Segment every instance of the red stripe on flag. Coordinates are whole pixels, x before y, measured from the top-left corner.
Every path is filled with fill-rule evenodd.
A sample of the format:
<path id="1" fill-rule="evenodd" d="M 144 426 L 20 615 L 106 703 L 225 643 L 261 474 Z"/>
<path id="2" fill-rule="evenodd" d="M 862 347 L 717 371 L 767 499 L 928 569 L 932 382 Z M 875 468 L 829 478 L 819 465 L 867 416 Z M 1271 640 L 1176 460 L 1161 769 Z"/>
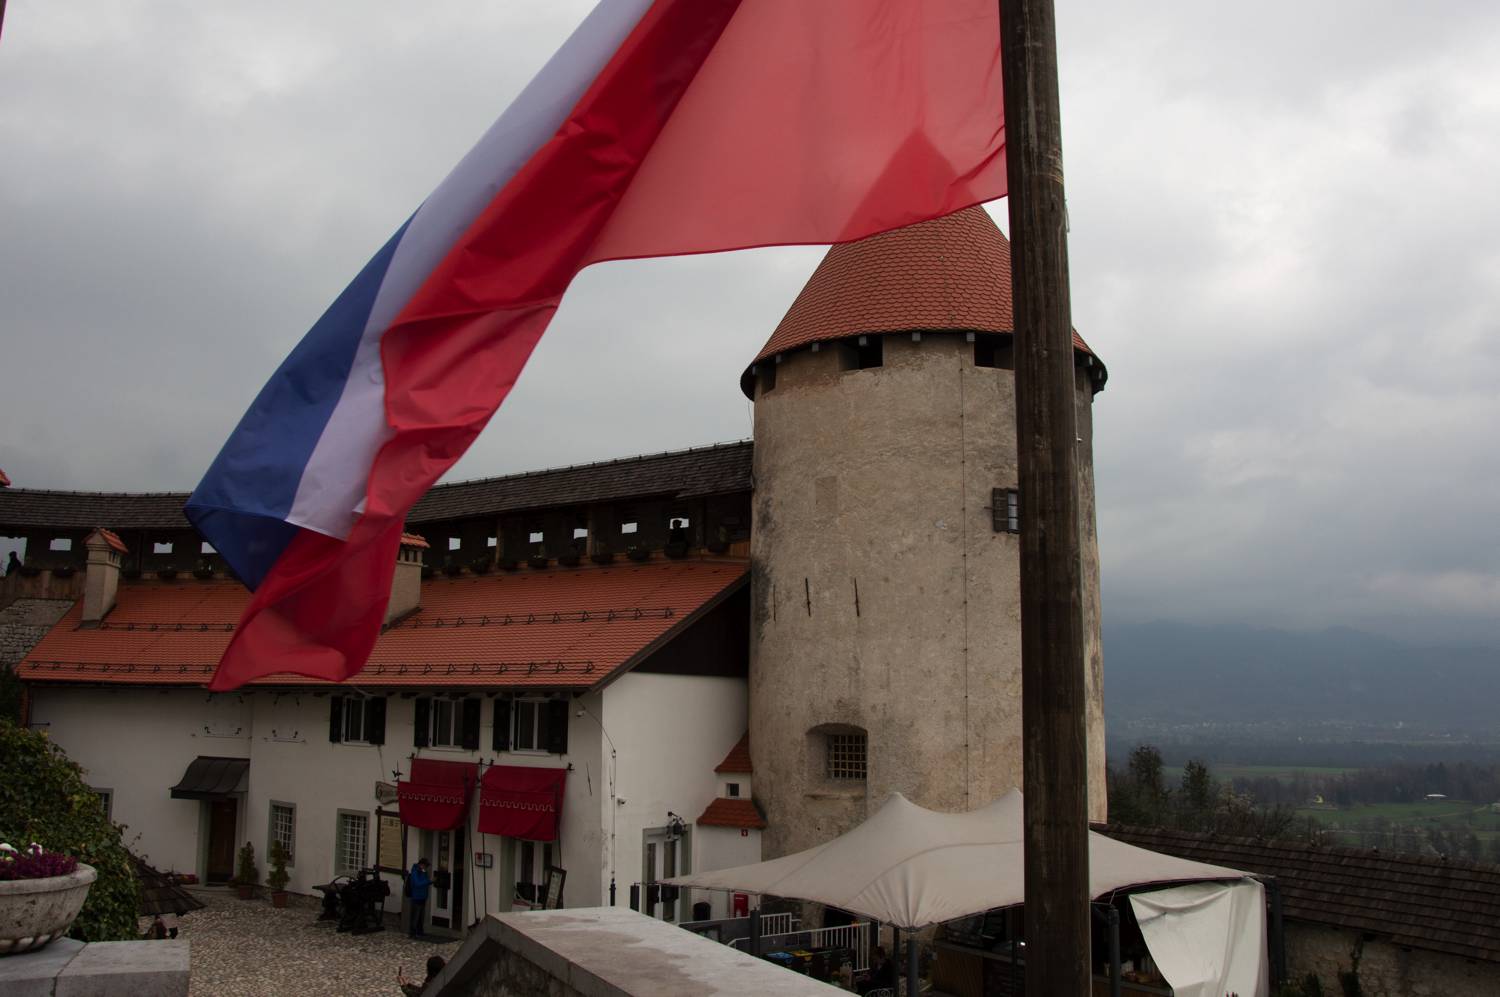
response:
<path id="1" fill-rule="evenodd" d="M 337 681 L 359 670 L 378 636 L 405 514 L 463 453 L 506 397 L 577 271 L 602 259 L 707 252 L 755 245 L 840 242 L 945 213 L 1005 194 L 997 8 L 992 0 L 817 0 L 657 0 L 556 134 L 497 196 L 403 310 L 382 341 L 388 420 L 395 434 L 376 456 L 364 513 L 345 542 L 305 533 L 293 542 L 256 594 L 211 686 L 229 689 L 261 674 L 287 670 Z"/>

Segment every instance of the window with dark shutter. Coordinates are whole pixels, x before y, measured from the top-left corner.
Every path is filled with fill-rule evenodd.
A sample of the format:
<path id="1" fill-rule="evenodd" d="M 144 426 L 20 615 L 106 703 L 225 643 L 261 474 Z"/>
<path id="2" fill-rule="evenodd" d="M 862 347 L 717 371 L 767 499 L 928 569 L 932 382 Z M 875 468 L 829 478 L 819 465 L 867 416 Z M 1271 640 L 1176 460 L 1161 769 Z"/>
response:
<path id="1" fill-rule="evenodd" d="M 329 741 L 336 744 L 342 740 L 343 718 L 343 697 L 337 696 L 330 696 L 330 714 Z"/>
<path id="2" fill-rule="evenodd" d="M 480 735 L 481 701 L 477 698 L 470 697 L 462 700 L 461 746 L 466 749 L 475 750 L 479 749 Z"/>
<path id="3" fill-rule="evenodd" d="M 499 752 L 508 751 L 510 747 L 510 700 L 499 695 L 494 701 L 492 744 L 492 750 Z"/>
<path id="4" fill-rule="evenodd" d="M 365 701 L 364 733 L 366 742 L 373 745 L 383 745 L 385 741 L 386 698 L 382 696 L 377 696 Z"/>
<path id="5" fill-rule="evenodd" d="M 565 699 L 550 700 L 546 705 L 545 749 L 550 753 L 566 754 L 568 743 L 569 701 Z"/>
<path id="6" fill-rule="evenodd" d="M 427 697 L 420 697 L 415 700 L 414 723 L 414 746 L 419 748 L 428 746 L 429 740 L 429 734 L 431 699 Z"/>

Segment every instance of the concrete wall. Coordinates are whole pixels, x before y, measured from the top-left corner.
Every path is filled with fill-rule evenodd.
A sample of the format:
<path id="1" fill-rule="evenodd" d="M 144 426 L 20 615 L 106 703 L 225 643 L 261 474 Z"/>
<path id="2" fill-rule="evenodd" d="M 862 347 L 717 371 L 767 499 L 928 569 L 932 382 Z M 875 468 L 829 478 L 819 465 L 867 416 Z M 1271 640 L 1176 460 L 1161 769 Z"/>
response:
<path id="1" fill-rule="evenodd" d="M 202 689 L 82 688 L 31 685 L 31 725 L 43 727 L 51 739 L 84 768 L 89 786 L 112 791 L 112 818 L 126 826 L 125 843 L 158 869 L 204 874 L 199 832 L 203 806 L 199 801 L 172 799 L 169 789 L 180 781 L 189 763 L 198 756 L 252 757 L 252 696 L 233 694 L 211 695 Z M 247 830 L 245 806 L 240 807 L 236 840 L 243 841 L 249 834 L 259 850 L 264 837 Z"/>
<path id="2" fill-rule="evenodd" d="M 1405 949 L 1380 939 L 1362 940 L 1361 932 L 1301 922 L 1287 922 L 1285 930 L 1289 978 L 1298 984 L 1310 973 L 1317 975 L 1326 994 L 1347 993 L 1339 979 L 1340 972 L 1357 971 L 1359 991 L 1364 997 L 1446 997 L 1500 993 L 1500 964 L 1470 961 L 1463 958 L 1419 949 Z"/>
<path id="3" fill-rule="evenodd" d="M 778 367 L 777 387 L 756 397 L 751 674 L 751 741 L 759 797 L 768 814 L 767 855 L 784 855 L 844 832 L 896 790 L 926 806 L 954 812 L 984 805 L 1021 782 L 1019 536 L 993 531 L 991 489 L 1017 487 L 1012 371 L 974 366 L 973 347 L 959 334 L 886 336 L 881 368 L 841 371 L 838 350 L 790 353 Z M 1077 394 L 1083 464 L 1085 623 L 1088 669 L 1091 818 L 1105 818 L 1097 543 L 1093 515 L 1091 393 L 1081 372 Z M 865 785 L 823 778 L 821 724 L 868 731 L 869 774 Z"/>
<path id="4" fill-rule="evenodd" d="M 625 802 L 617 807 L 615 828 L 617 875 L 621 906 L 627 902 L 629 885 L 644 878 L 643 850 L 645 829 L 667 826 L 669 810 L 683 818 L 687 831 L 687 865 L 680 873 L 721 867 L 704 865 L 694 820 L 717 795 L 718 780 L 714 770 L 744 734 L 747 717 L 747 694 L 744 679 L 631 673 L 603 690 L 603 722 L 619 752 L 618 795 Z M 691 914 L 691 899 L 684 894 L 681 900 L 682 913 Z"/>

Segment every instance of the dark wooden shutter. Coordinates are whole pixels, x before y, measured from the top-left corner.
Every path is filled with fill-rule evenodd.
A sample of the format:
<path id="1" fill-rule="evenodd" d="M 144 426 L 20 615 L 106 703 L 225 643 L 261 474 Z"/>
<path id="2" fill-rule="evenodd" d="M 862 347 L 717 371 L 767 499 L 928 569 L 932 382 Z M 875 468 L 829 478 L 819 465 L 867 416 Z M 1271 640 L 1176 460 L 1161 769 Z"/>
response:
<path id="1" fill-rule="evenodd" d="M 365 738 L 368 743 L 375 745 L 384 745 L 385 738 L 386 698 L 382 696 L 377 696 L 366 701 L 364 718 Z"/>
<path id="2" fill-rule="evenodd" d="M 481 700 L 474 697 L 470 697 L 461 701 L 461 746 L 466 749 L 475 750 L 479 749 L 480 737 Z"/>
<path id="3" fill-rule="evenodd" d="M 545 746 L 548 753 L 566 754 L 568 745 L 568 728 L 570 708 L 570 702 L 565 699 L 557 699 L 546 702 L 546 739 Z"/>
<path id="4" fill-rule="evenodd" d="M 336 743 L 341 742 L 343 714 L 343 697 L 337 696 L 330 696 L 330 705 L 329 738 L 330 742 Z"/>
<path id="5" fill-rule="evenodd" d="M 429 746 L 429 736 L 431 699 L 425 697 L 420 697 L 415 700 L 414 721 L 414 746 L 419 748 Z"/>
<path id="6" fill-rule="evenodd" d="M 508 751 L 510 746 L 510 737 L 511 719 L 510 700 L 502 696 L 497 696 L 494 702 L 494 725 L 492 739 L 492 750 L 499 752 Z"/>

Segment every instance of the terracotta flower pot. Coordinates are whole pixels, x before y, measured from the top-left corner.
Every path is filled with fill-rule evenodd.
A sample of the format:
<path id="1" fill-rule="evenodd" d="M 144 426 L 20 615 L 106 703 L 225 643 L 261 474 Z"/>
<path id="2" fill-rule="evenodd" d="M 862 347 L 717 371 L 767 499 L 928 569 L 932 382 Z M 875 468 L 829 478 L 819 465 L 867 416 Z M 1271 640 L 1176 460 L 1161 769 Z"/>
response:
<path id="1" fill-rule="evenodd" d="M 85 864 L 79 864 L 76 870 L 69 875 L 32 879 L 0 881 L 0 954 L 6 955 L 38 949 L 66 933 L 80 911 L 90 887 L 97 877 L 96 869 Z"/>
<path id="2" fill-rule="evenodd" d="M 254 898 L 255 885 L 251 884 L 236 884 L 237 897 L 241 900 L 250 900 Z"/>
<path id="3" fill-rule="evenodd" d="M 275 908 L 284 908 L 287 906 L 288 894 L 286 891 L 272 891 L 271 898 L 272 903 Z"/>

